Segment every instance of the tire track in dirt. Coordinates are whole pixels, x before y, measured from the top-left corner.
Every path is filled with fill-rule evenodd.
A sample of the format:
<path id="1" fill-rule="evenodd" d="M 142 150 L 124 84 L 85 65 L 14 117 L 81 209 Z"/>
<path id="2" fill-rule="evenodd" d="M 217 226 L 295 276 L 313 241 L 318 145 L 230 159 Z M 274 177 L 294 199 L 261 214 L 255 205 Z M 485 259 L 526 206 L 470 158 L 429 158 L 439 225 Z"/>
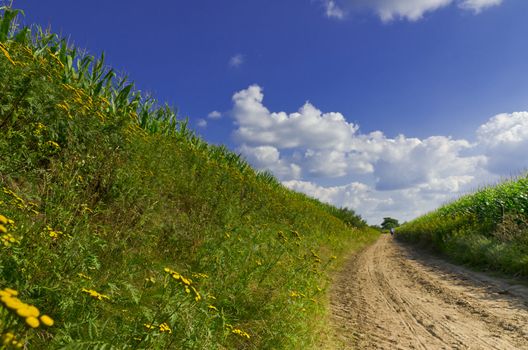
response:
<path id="1" fill-rule="evenodd" d="M 341 349 L 528 349 L 528 287 L 510 284 L 504 280 L 473 272 L 411 248 L 393 240 L 389 235 L 383 235 L 376 243 L 351 258 L 336 278 L 331 295 L 331 318 L 335 339 Z"/>

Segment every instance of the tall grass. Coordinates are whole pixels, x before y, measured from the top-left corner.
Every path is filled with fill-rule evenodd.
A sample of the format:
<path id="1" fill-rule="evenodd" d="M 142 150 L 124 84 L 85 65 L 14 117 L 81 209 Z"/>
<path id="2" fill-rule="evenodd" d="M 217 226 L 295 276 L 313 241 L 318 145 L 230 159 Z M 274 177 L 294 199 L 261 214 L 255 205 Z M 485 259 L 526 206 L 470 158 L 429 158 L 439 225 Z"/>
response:
<path id="1" fill-rule="evenodd" d="M 473 194 L 467 195 L 428 214 L 414 220 L 406 224 L 398 230 L 399 236 L 407 240 L 424 242 L 432 245 L 439 250 L 462 262 L 485 268 L 502 271 L 511 274 L 528 276 L 528 176 L 523 176 L 516 179 L 509 180 L 492 187 L 483 188 Z"/>
<path id="2" fill-rule="evenodd" d="M 347 252 L 370 242 L 377 237 L 353 211 L 333 207 L 286 189 L 271 174 L 255 172 L 241 157 L 222 147 L 208 145 L 190 130 L 185 120 L 178 119 L 175 111 L 136 91 L 132 84 L 104 65 L 104 55 L 97 59 L 81 53 L 56 36 L 39 28 L 13 28 L 16 11 L 5 7 L 0 17 L 0 276 L 0 289 L 17 290 L 19 296 L 9 295 L 10 301 L 0 303 L 0 348 L 29 347 L 33 349 L 234 349 L 286 349 L 315 347 L 325 330 L 326 290 L 330 275 Z M 13 305 L 13 297 L 54 319 L 52 327 L 34 326 Z"/>

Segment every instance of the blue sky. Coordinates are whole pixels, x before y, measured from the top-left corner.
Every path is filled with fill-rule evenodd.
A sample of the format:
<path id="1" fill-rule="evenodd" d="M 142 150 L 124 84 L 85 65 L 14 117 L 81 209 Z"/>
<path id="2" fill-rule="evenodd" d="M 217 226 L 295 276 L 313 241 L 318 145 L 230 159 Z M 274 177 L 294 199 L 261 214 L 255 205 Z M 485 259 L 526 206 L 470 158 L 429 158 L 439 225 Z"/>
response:
<path id="1" fill-rule="evenodd" d="M 352 207 L 372 223 L 379 223 L 384 215 L 407 220 L 471 189 L 528 168 L 528 160 L 523 151 L 528 143 L 528 84 L 528 21 L 523 17 L 528 11 L 528 2 L 519 0 L 271 0 L 115 1 L 91 1 L 87 2 L 19 0 L 13 5 L 26 11 L 25 22 L 49 26 L 95 56 L 105 51 L 109 65 L 128 74 L 140 90 L 152 92 L 158 99 L 177 107 L 182 117 L 188 117 L 198 133 L 210 142 L 227 144 L 232 150 L 244 154 L 255 167 L 272 170 L 287 186 L 335 204 Z"/>

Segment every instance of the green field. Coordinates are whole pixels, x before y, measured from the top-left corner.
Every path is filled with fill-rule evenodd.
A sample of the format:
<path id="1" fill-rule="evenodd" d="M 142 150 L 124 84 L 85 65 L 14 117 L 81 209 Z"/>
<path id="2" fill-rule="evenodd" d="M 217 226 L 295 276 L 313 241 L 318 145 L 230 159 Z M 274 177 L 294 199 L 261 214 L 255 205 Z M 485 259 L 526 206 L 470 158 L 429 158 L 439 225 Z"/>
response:
<path id="1" fill-rule="evenodd" d="M 431 246 L 460 262 L 472 265 L 476 267 L 503 272 L 511 275 L 528 276 L 528 177 L 524 176 L 479 190 L 473 194 L 467 195 L 432 212 L 407 223 L 397 230 L 398 237 L 410 241 L 423 243 Z"/>
<path id="2" fill-rule="evenodd" d="M 104 64 L 104 57 L 96 59 L 67 44 L 64 40 L 37 27 L 13 29 L 16 11 L 2 9 L 0 20 L 0 348 L 64 349 L 316 349 L 327 333 L 327 288 L 330 278 L 345 256 L 378 238 L 352 210 L 338 209 L 284 188 L 271 174 L 255 172 L 242 158 L 223 147 L 209 145 L 194 134 L 172 109 L 135 90 L 132 84 Z"/>

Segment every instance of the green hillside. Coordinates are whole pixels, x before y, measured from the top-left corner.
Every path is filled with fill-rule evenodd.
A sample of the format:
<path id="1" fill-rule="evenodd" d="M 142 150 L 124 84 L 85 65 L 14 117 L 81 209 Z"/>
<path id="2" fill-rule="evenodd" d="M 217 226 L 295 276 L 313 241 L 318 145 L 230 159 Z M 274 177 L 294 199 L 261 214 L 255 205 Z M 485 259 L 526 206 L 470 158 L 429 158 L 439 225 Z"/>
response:
<path id="1" fill-rule="evenodd" d="M 485 188 L 473 194 L 465 196 L 430 213 L 414 220 L 397 229 L 398 237 L 408 240 L 428 244 L 459 261 L 483 268 L 505 272 L 509 274 L 528 276 L 528 177 L 524 176 L 517 179 L 504 182 L 493 187 Z"/>
<path id="2" fill-rule="evenodd" d="M 98 59 L 82 53 L 53 34 L 37 28 L 12 28 L 17 12 L 4 7 L 0 15 L 0 348 L 60 349 L 315 349 L 326 332 L 327 286 L 332 273 L 346 255 L 378 238 L 353 211 L 335 208 L 284 188 L 271 174 L 255 172 L 242 158 L 223 147 L 209 145 L 194 135 L 172 109 L 135 90 L 131 84 L 104 64 L 104 56 Z"/>

